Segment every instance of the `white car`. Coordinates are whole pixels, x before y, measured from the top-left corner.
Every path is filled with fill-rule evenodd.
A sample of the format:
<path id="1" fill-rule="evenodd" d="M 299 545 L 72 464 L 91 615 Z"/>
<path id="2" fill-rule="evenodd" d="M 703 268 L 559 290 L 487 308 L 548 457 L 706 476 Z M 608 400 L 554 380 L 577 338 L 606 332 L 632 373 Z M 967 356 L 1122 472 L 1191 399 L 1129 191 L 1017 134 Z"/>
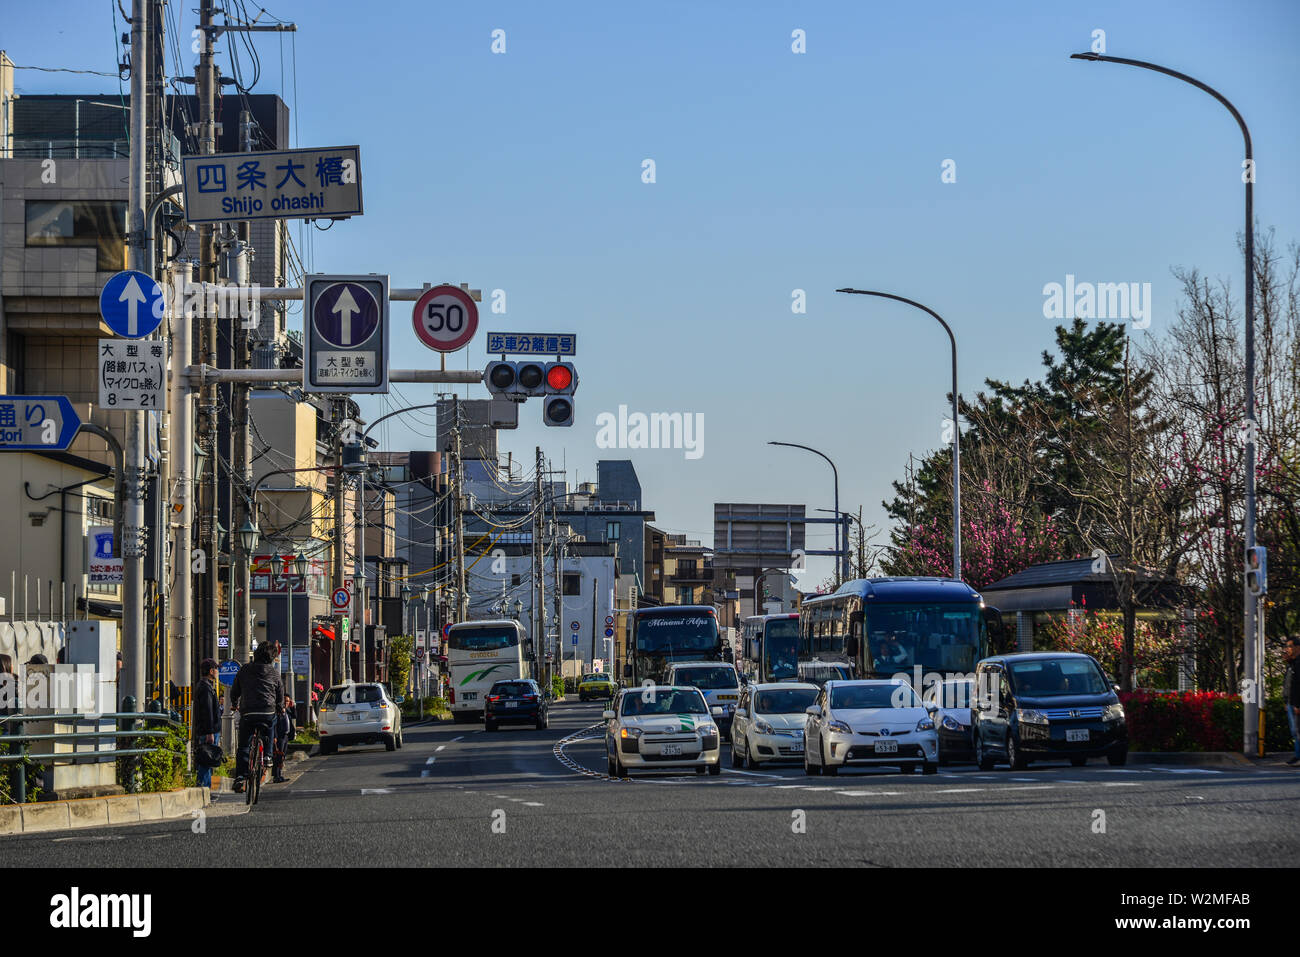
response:
<path id="1" fill-rule="evenodd" d="M 905 680 L 828 680 L 806 713 L 804 769 L 807 775 L 825 774 L 835 775 L 841 767 L 852 765 L 894 765 L 903 770 L 920 770 L 927 774 L 937 773 L 938 741 L 933 717 L 934 705 L 925 705 Z"/>
<path id="2" fill-rule="evenodd" d="M 403 746 L 400 708 L 389 696 L 384 686 L 376 683 L 347 683 L 331 687 L 326 693 L 319 709 L 318 725 L 320 755 L 334 754 L 340 745 L 383 742 L 389 752 Z"/>
<path id="3" fill-rule="evenodd" d="M 933 703 L 938 706 L 934 716 L 939 745 L 939 765 L 946 765 L 954 761 L 974 761 L 974 752 L 972 728 L 971 700 L 973 693 L 973 680 L 969 678 L 949 679 L 927 690 L 925 697 L 927 703 Z"/>
<path id="4" fill-rule="evenodd" d="M 762 763 L 777 760 L 801 760 L 804 753 L 804 728 L 807 708 L 816 702 L 819 690 L 814 683 L 781 682 L 752 684 L 742 691 L 733 720 L 731 739 L 731 759 L 733 767 L 745 766 L 752 770 Z"/>
<path id="5" fill-rule="evenodd" d="M 720 708 L 710 708 L 700 690 L 694 687 L 659 685 L 647 685 L 619 691 L 611 710 L 605 711 L 608 772 L 611 777 L 627 777 L 630 770 L 694 768 L 697 773 L 719 774 L 721 770 L 720 732 L 717 723 Z"/>

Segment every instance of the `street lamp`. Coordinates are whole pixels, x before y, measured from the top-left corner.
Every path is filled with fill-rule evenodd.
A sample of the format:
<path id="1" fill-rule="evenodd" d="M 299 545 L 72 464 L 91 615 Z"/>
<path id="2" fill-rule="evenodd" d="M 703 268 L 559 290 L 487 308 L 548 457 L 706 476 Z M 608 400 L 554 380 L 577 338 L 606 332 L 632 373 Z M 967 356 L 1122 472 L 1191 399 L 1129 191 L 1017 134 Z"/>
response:
<path id="1" fill-rule="evenodd" d="M 195 442 L 193 454 L 194 474 L 194 480 L 197 481 L 202 478 L 209 456 L 205 449 L 197 442 Z"/>
<path id="2" fill-rule="evenodd" d="M 240 543 L 245 553 L 250 554 L 256 549 L 260 539 L 260 533 L 258 528 L 247 518 L 244 523 L 240 528 L 238 534 Z"/>
<path id="3" fill-rule="evenodd" d="M 952 500 L 953 548 L 953 563 L 952 578 L 961 581 L 961 565 L 960 475 L 959 429 L 958 406 L 957 348 L 954 334 L 944 319 L 931 309 L 913 300 L 889 293 L 841 287 L 837 292 L 878 297 L 905 303 L 928 313 L 940 323 L 949 336 L 951 347 L 952 385 L 952 413 L 953 431 L 952 454 L 953 488 Z"/>
<path id="4" fill-rule="evenodd" d="M 1244 141 L 1243 182 L 1245 186 L 1245 397 L 1246 424 L 1245 518 L 1244 522 L 1245 556 L 1256 546 L 1256 460 L 1255 393 L 1253 188 L 1255 177 L 1252 140 L 1246 123 L 1234 105 L 1215 89 L 1188 75 L 1150 62 L 1108 56 L 1090 52 L 1071 55 L 1070 59 L 1116 63 L 1137 67 L 1166 75 L 1190 84 L 1213 97 L 1227 109 L 1239 126 Z M 1248 755 L 1261 753 L 1259 700 L 1262 693 L 1262 651 L 1257 623 L 1258 599 L 1243 582 L 1244 600 L 1243 670 L 1253 683 L 1255 693 L 1245 696 L 1243 752 Z"/>
<path id="5" fill-rule="evenodd" d="M 809 446 L 786 442 L 770 441 L 766 444 L 771 445 L 793 447 L 809 451 L 822 457 L 832 467 L 834 479 L 834 506 L 837 517 L 839 513 L 838 484 L 838 471 L 831 459 L 823 453 Z M 838 516 L 835 523 L 835 550 L 837 557 L 836 576 L 837 586 L 845 579 L 845 556 L 841 548 L 841 523 Z"/>

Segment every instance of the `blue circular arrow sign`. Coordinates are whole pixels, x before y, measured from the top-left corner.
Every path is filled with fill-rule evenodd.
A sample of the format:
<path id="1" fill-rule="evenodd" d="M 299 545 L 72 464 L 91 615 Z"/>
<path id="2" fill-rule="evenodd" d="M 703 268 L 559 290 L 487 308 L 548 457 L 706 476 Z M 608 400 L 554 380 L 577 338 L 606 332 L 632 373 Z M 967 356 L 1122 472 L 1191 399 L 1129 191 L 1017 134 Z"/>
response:
<path id="1" fill-rule="evenodd" d="M 341 282 L 329 285 L 317 297 L 313 311 L 313 323 L 319 335 L 328 343 L 339 348 L 354 348 L 368 340 L 379 326 L 381 313 L 380 306 L 375 297 L 364 285 L 351 282 Z"/>
<path id="2" fill-rule="evenodd" d="M 165 311 L 165 300 L 161 286 L 145 273 L 135 270 L 124 270 L 111 277 L 102 289 L 100 299 L 100 313 L 105 322 L 117 335 L 128 338 L 143 338 L 152 334 L 161 324 Z"/>

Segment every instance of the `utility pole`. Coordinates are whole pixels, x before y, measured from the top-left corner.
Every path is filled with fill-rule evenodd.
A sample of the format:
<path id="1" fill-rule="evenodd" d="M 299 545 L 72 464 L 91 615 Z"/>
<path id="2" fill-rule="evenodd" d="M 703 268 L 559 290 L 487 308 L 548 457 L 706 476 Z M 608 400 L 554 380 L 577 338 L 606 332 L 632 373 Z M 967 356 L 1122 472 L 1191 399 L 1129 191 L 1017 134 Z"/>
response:
<path id="1" fill-rule="evenodd" d="M 250 511 L 250 481 L 249 384 L 234 382 L 231 386 L 232 431 L 230 465 L 230 525 L 229 538 L 232 567 L 229 606 L 232 652 L 236 660 L 242 662 L 248 659 L 251 643 L 250 598 L 250 556 L 240 541 L 239 531 L 247 521 L 257 526 L 257 516 Z M 225 247 L 224 272 L 240 291 L 235 297 L 236 303 L 243 300 L 242 290 L 248 286 L 252 251 L 247 242 L 251 225 L 245 220 L 239 224 L 237 237 Z M 248 325 L 236 308 L 235 314 L 228 317 L 232 347 L 232 369 L 249 368 Z M 252 116 L 244 109 L 240 114 L 240 149 L 246 153 L 252 150 Z"/>
<path id="2" fill-rule="evenodd" d="M 334 531 L 333 568 L 332 585 L 333 589 L 344 587 L 344 472 L 342 467 L 343 455 L 343 422 L 346 417 L 346 398 L 339 397 L 333 401 L 333 422 L 334 484 L 333 493 Z M 331 653 L 331 680 L 334 685 L 344 681 L 346 651 L 343 647 L 342 623 L 344 616 L 340 615 L 336 619 L 336 631 Z"/>
<path id="3" fill-rule="evenodd" d="M 463 485 L 464 481 L 462 455 L 460 413 L 458 397 L 453 395 L 453 462 L 454 502 L 455 514 L 454 519 L 456 558 L 455 564 L 456 610 L 456 621 L 464 621 L 468 619 L 468 596 L 466 592 L 466 571 L 463 517 L 464 502 L 463 497 Z"/>
<path id="4" fill-rule="evenodd" d="M 540 447 L 535 447 L 536 464 L 535 469 L 533 555 L 533 580 L 535 587 L 535 595 L 533 619 L 534 627 L 534 644 L 535 654 L 546 656 L 547 650 L 545 624 L 544 565 L 543 524 L 544 520 L 543 503 L 543 461 Z M 547 669 L 547 690 L 551 687 L 554 665 L 554 660 Z"/>
<path id="5" fill-rule="evenodd" d="M 556 659 L 560 666 L 561 677 L 563 678 L 563 612 L 561 578 L 561 546 L 553 486 L 547 490 L 551 505 L 551 521 L 554 581 L 554 601 L 557 645 L 556 650 Z"/>
<path id="6" fill-rule="evenodd" d="M 143 710 L 145 686 L 144 575 L 142 547 L 143 525 L 142 487 L 144 478 L 144 411 L 126 411 L 126 428 L 124 504 L 123 540 L 120 545 L 124 563 L 123 594 L 123 666 L 119 693 L 134 700 L 133 710 Z M 147 258 L 145 211 L 149 204 L 146 192 L 146 166 L 151 138 L 146 100 L 147 88 L 148 0 L 133 0 L 131 27 L 131 134 L 128 184 L 130 233 L 128 248 L 131 268 L 144 271 L 152 277 L 153 269 Z"/>
<path id="7" fill-rule="evenodd" d="M 175 592 L 169 604 L 170 662 L 171 680 L 184 689 L 191 687 L 197 671 L 192 667 L 192 632 L 193 612 L 191 600 L 192 497 L 191 493 L 193 446 L 192 393 L 181 371 L 192 362 L 191 318 L 185 309 L 183 292 L 190 279 L 191 271 L 188 263 L 175 263 L 170 269 L 169 285 L 173 295 L 170 306 L 173 372 L 169 394 L 172 476 L 174 480 L 171 562 L 169 572 Z"/>

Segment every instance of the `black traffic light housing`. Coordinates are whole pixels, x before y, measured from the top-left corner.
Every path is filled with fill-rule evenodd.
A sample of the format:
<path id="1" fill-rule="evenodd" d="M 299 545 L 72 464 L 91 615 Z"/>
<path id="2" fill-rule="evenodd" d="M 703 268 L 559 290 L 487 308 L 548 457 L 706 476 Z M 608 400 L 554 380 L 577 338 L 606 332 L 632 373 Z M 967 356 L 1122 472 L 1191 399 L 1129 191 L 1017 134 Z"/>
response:
<path id="1" fill-rule="evenodd" d="M 572 427 L 575 417 L 575 407 L 572 397 L 578 385 L 578 376 L 572 363 L 560 361 L 546 363 L 544 370 L 544 383 L 546 396 L 543 408 L 543 424 L 552 427 Z"/>

